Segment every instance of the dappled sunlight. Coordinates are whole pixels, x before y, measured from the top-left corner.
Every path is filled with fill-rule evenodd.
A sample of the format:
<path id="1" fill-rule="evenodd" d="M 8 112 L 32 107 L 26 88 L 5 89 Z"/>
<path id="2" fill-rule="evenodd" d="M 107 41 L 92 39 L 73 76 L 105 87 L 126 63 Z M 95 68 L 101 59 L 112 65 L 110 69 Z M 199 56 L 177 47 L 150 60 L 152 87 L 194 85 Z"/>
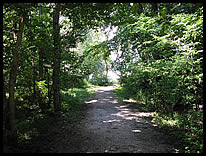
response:
<path id="1" fill-rule="evenodd" d="M 96 103 L 96 104 L 100 103 L 104 103 L 107 102 L 115 104 L 118 103 L 117 99 L 113 99 L 115 98 L 110 95 L 112 93 L 106 93 L 106 92 L 102 90 L 97 92 L 101 93 L 104 92 L 104 94 L 108 95 L 107 94 L 111 96 L 107 96 L 105 98 L 97 99 L 99 98 L 95 99 L 91 99 L 87 101 L 84 102 L 87 104 L 92 104 Z"/>
<path id="2" fill-rule="evenodd" d="M 117 108 L 124 108 L 130 106 L 128 105 L 122 105 L 118 107 L 114 107 Z"/>
<path id="3" fill-rule="evenodd" d="M 97 89 L 97 93 L 104 94 L 104 97 L 102 97 L 96 96 L 96 99 L 92 99 L 88 101 L 84 102 L 87 104 L 93 104 L 95 108 L 96 107 L 99 107 L 100 104 L 104 104 L 105 108 L 106 107 L 110 104 L 114 104 L 116 105 L 111 105 L 114 109 L 115 107 L 115 112 L 112 112 L 108 115 L 105 117 L 109 120 L 103 120 L 103 123 L 110 123 L 117 122 L 121 122 L 124 120 L 132 121 L 133 120 L 136 122 L 142 121 L 144 117 L 145 118 L 151 117 L 153 116 L 153 112 L 140 112 L 136 109 L 132 109 L 131 107 L 132 103 L 135 103 L 136 101 L 131 99 L 123 101 L 125 102 L 123 103 L 119 103 L 118 100 L 113 97 L 111 91 L 116 87 L 114 86 L 108 86 L 104 87 L 100 87 Z M 101 108 L 102 109 L 103 109 L 102 105 Z"/>
<path id="4" fill-rule="evenodd" d="M 99 93 L 103 93 L 105 91 L 101 90 L 96 91 Z"/>
<path id="5" fill-rule="evenodd" d="M 105 123 L 117 122 L 121 122 L 121 120 L 117 120 L 116 119 L 112 120 L 102 121 Z"/>
<path id="6" fill-rule="evenodd" d="M 124 118 L 122 119 L 131 120 L 137 120 L 143 117 L 151 117 L 153 116 L 153 112 L 135 112 L 133 111 L 129 108 L 130 104 L 125 104 L 127 105 L 122 105 L 114 107 L 118 110 L 119 110 L 117 113 L 113 114 L 110 115 L 114 116 L 118 116 Z"/>
<path id="7" fill-rule="evenodd" d="M 125 102 L 136 103 L 137 101 L 133 99 L 130 98 L 129 100 L 125 99 L 122 101 Z"/>
<path id="8" fill-rule="evenodd" d="M 175 148 L 174 147 L 175 153 L 179 153 L 180 150 Z"/>
<path id="9" fill-rule="evenodd" d="M 158 127 L 158 125 L 156 124 L 152 124 L 153 127 Z"/>
<path id="10" fill-rule="evenodd" d="M 107 91 L 111 91 L 115 88 L 118 87 L 114 85 L 112 86 L 106 86 L 100 87 L 96 90 L 99 92 L 100 91 L 104 92 Z"/>
<path id="11" fill-rule="evenodd" d="M 91 140 L 98 138 L 95 144 L 101 140 L 108 142 L 111 140 L 110 144 L 116 143 L 115 147 L 105 147 L 105 152 L 109 152 L 113 151 L 120 150 L 119 146 L 120 147 L 126 146 L 128 148 L 134 149 L 145 148 L 146 143 L 150 147 L 154 146 L 153 141 L 157 139 L 158 146 L 164 148 L 164 144 L 158 141 L 163 137 L 162 133 L 158 133 L 153 128 L 159 126 L 147 119 L 153 116 L 153 112 L 141 111 L 133 107 L 135 101 L 135 105 L 137 104 L 136 101 L 129 100 L 122 102 L 115 98 L 110 86 L 107 87 L 99 87 L 95 98 L 87 100 L 86 104 L 89 106 L 90 110 L 87 114 L 85 119 L 85 123 L 83 125 L 84 129 L 88 135 L 92 135 Z M 138 144 L 136 148 L 136 139 L 143 140 L 144 144 Z M 122 152 L 128 150 L 128 149 L 121 148 Z M 128 141 L 134 139 L 132 143 Z M 138 105 L 142 105 L 139 102 Z M 111 137 L 113 139 L 107 139 Z M 90 148 L 93 148 L 92 144 Z M 124 141 L 121 140 L 126 140 Z M 147 150 L 149 149 L 144 149 Z"/>
<path id="12" fill-rule="evenodd" d="M 95 103 L 96 101 L 97 103 L 105 103 L 106 102 L 112 103 L 115 104 L 119 102 L 116 99 L 113 100 L 112 98 L 104 98 L 100 100 L 97 99 L 97 100 L 93 100 L 89 102 L 89 103 Z M 87 103 L 88 103 L 88 102 Z"/>
<path id="13" fill-rule="evenodd" d="M 136 113 L 135 115 L 139 116 L 139 117 L 152 117 L 153 116 L 153 112 L 138 112 L 138 113 Z M 134 114 L 133 115 L 134 115 Z"/>
<path id="14" fill-rule="evenodd" d="M 140 130 L 132 130 L 132 132 L 137 133 L 143 132 Z"/>
<path id="15" fill-rule="evenodd" d="M 131 109 L 127 108 L 129 106 L 117 106 L 119 107 L 114 107 L 119 111 L 116 113 L 111 114 L 111 116 L 115 116 L 120 117 L 126 120 L 134 120 L 138 121 L 142 119 L 144 117 L 149 117 L 153 115 L 153 114 L 151 111 L 150 113 L 146 112 L 133 112 Z"/>
<path id="16" fill-rule="evenodd" d="M 114 104 L 119 102 L 117 100 L 113 100 L 112 103 Z"/>
<path id="17" fill-rule="evenodd" d="M 98 101 L 96 100 L 91 100 L 84 103 L 88 104 L 95 103 Z"/>

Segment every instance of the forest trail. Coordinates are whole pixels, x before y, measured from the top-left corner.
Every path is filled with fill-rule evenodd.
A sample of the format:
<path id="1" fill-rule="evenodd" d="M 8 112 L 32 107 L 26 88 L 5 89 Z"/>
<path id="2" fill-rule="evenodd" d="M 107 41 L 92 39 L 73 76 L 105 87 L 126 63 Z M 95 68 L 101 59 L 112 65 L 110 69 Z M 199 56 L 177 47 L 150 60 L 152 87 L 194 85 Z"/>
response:
<path id="1" fill-rule="evenodd" d="M 86 101 L 87 108 L 85 114 L 84 118 L 77 123 L 70 126 L 64 125 L 64 130 L 55 137 L 54 141 L 52 141 L 52 148 L 50 152 L 65 153 L 174 153 L 179 151 L 172 145 L 174 144 L 173 139 L 165 134 L 159 130 L 159 128 L 152 123 L 146 118 L 152 114 L 148 112 L 139 112 L 133 108 L 131 108 L 131 104 L 122 102 L 119 102 L 112 91 L 116 86 L 108 86 L 106 87 L 101 87 L 97 88 L 95 97 Z"/>

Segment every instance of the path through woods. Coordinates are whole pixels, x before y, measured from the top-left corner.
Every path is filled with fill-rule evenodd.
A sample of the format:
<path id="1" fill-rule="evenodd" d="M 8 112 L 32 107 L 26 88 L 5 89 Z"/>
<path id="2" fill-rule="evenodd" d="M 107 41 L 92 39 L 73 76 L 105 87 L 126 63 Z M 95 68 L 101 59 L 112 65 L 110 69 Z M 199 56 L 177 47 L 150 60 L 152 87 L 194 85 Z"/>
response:
<path id="1" fill-rule="evenodd" d="M 85 113 L 85 117 L 80 121 L 72 126 L 64 125 L 64 130 L 55 137 L 54 141 L 51 142 L 53 148 L 51 152 L 66 153 L 74 152 L 97 153 L 101 153 L 105 152 L 112 153 L 120 153 L 124 152 L 133 153 L 173 153 L 179 151 L 173 145 L 175 140 L 165 134 L 155 125 L 147 119 L 152 113 L 140 112 L 131 107 L 131 104 L 122 102 L 119 102 L 112 91 L 116 86 L 108 86 L 106 87 L 101 87 L 97 88 L 96 95 L 95 97 L 86 101 L 87 108 Z"/>

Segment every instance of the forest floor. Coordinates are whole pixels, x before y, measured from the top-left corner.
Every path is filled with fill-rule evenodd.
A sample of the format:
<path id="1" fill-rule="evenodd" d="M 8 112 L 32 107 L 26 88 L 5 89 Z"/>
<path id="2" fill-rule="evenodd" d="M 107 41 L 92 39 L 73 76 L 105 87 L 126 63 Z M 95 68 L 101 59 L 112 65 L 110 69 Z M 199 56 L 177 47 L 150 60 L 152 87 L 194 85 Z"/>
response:
<path id="1" fill-rule="evenodd" d="M 50 149 L 44 152 L 61 153 L 172 153 L 181 152 L 175 146 L 174 148 L 175 139 L 172 137 L 165 134 L 158 126 L 151 122 L 151 116 L 154 114 L 151 112 L 141 112 L 136 109 L 134 109 L 130 103 L 121 102 L 117 99 L 112 91 L 116 86 L 109 86 L 103 87 L 96 88 L 96 96 L 87 100 L 86 103 L 83 116 L 82 119 L 74 123 L 70 123 L 62 121 L 58 121 L 56 131 L 58 130 L 58 133 L 50 138 L 50 143 L 46 146 Z"/>

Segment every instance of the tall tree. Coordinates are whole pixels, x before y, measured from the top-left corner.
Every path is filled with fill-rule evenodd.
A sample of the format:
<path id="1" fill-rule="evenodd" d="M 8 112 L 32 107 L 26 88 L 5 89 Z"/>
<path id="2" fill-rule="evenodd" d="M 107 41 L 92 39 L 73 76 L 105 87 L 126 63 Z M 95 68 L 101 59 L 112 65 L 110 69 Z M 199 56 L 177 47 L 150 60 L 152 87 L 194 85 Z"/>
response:
<path id="1" fill-rule="evenodd" d="M 39 52 L 39 80 L 42 81 L 43 79 L 43 49 L 40 45 Z M 40 29 L 40 33 L 42 33 L 42 10 L 41 3 L 38 3 L 39 9 L 39 14 L 40 26 L 41 24 Z M 39 89 L 38 99 L 40 100 L 38 100 L 40 108 L 43 108 L 43 101 L 41 96 L 41 92 Z"/>
<path id="2" fill-rule="evenodd" d="M 151 3 L 152 7 L 152 12 L 156 14 L 157 14 L 158 8 L 157 3 Z"/>
<path id="3" fill-rule="evenodd" d="M 60 35 L 59 20 L 60 8 L 60 4 L 57 3 L 55 6 L 54 10 L 53 19 L 53 32 L 54 50 L 54 54 L 53 71 L 53 89 L 54 105 L 55 111 L 57 111 L 61 109 L 60 96 L 60 79 L 59 81 L 60 75 Z"/>
<path id="4" fill-rule="evenodd" d="M 42 57 L 43 51 L 42 53 L 43 49 L 41 46 L 39 53 L 39 77 L 41 81 L 43 77 L 43 55 Z M 42 8 L 40 3 L 38 3 L 39 9 L 39 18 L 41 26 L 40 27 L 41 33 L 42 31 Z"/>
<path id="5" fill-rule="evenodd" d="M 22 39 L 24 26 L 25 18 L 25 12 L 24 8 L 23 3 L 19 4 L 20 7 L 21 5 L 21 11 L 20 15 L 19 28 L 17 35 L 16 47 L 15 47 L 12 61 L 11 68 L 9 76 L 9 113 L 10 123 L 11 135 L 15 142 L 16 138 L 16 134 L 15 119 L 15 107 L 16 109 L 15 100 L 15 87 L 17 74 L 19 62 L 19 51 Z"/>

